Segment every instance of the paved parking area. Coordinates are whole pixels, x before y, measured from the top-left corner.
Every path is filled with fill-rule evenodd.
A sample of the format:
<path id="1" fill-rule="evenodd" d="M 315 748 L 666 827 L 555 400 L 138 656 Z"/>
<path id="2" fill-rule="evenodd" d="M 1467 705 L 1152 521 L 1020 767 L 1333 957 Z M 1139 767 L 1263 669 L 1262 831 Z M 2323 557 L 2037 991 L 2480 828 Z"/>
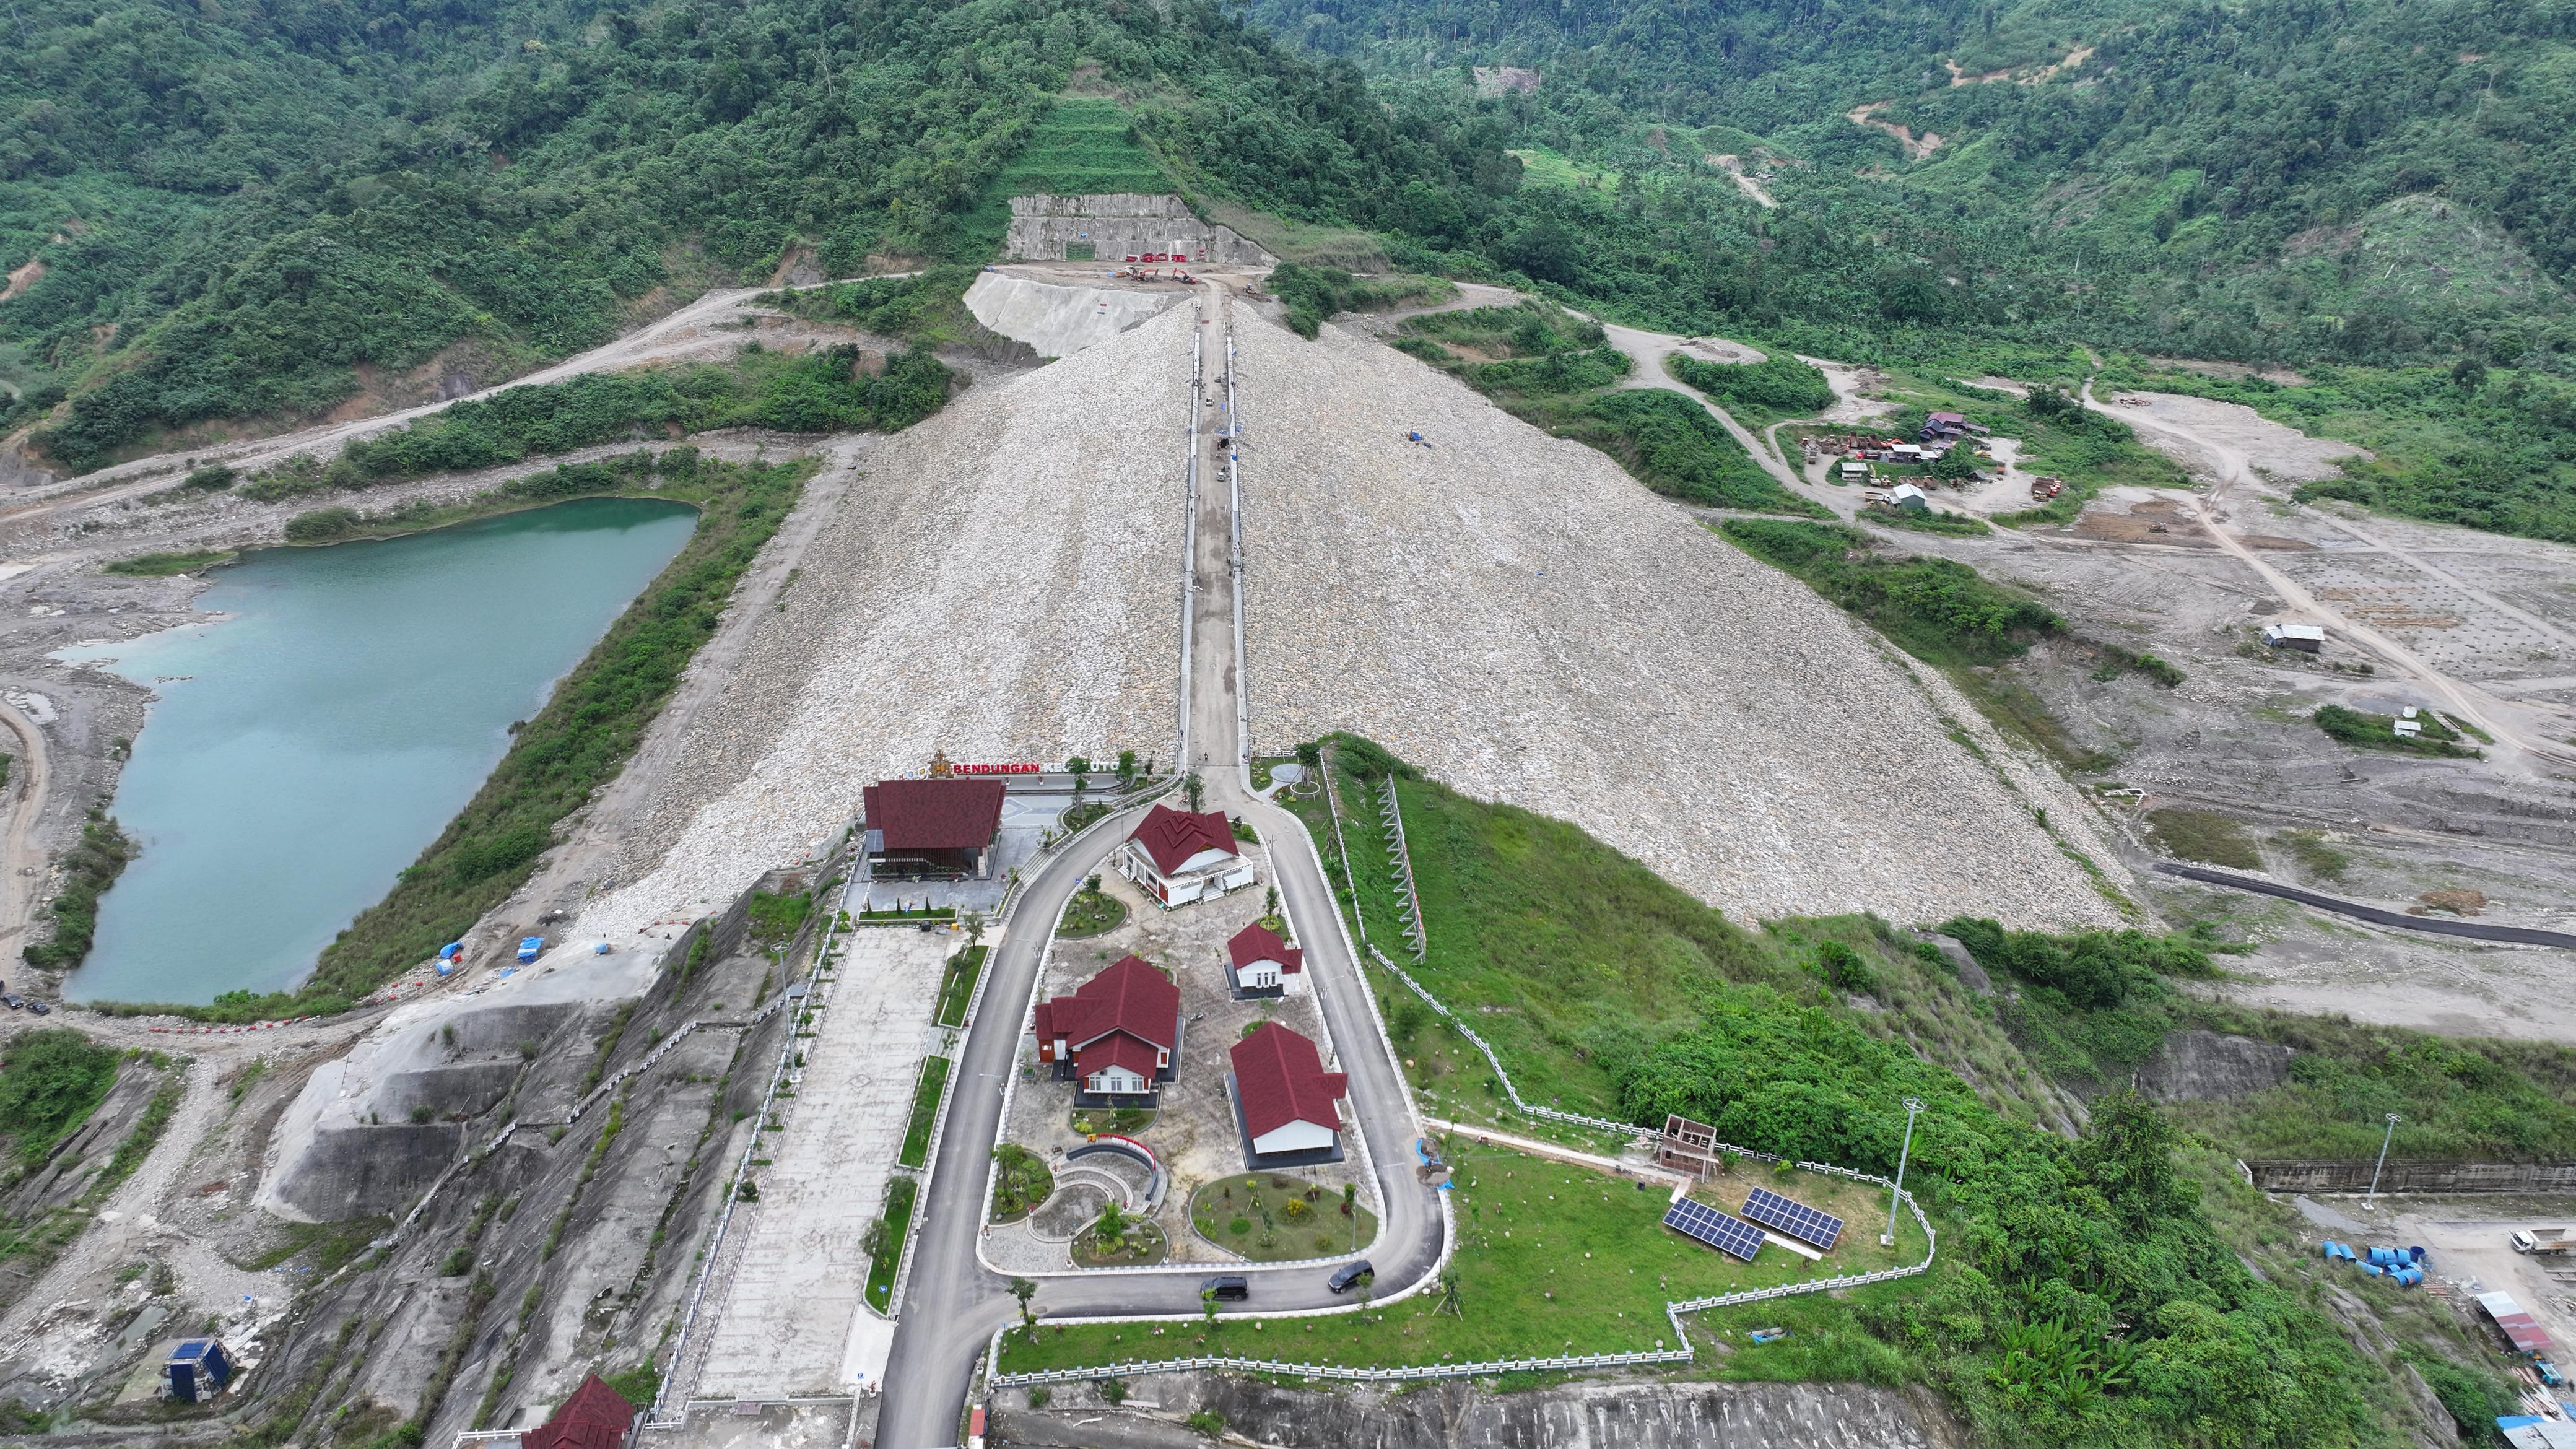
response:
<path id="1" fill-rule="evenodd" d="M 820 1034 L 800 1044 L 807 1060 L 779 1130 L 765 1135 L 763 1152 L 771 1165 L 752 1169 L 761 1197 L 738 1212 L 733 1230 L 748 1233 L 730 1274 L 693 1397 L 752 1397 L 848 1393 L 850 1372 L 881 1376 L 887 1335 L 859 1335 L 878 1347 L 845 1363 L 855 1325 L 868 1314 L 861 1304 L 870 1263 L 859 1242 L 879 1214 L 899 1150 L 945 960 L 958 940 L 952 933 L 875 927 L 853 931 L 815 1026 Z"/>

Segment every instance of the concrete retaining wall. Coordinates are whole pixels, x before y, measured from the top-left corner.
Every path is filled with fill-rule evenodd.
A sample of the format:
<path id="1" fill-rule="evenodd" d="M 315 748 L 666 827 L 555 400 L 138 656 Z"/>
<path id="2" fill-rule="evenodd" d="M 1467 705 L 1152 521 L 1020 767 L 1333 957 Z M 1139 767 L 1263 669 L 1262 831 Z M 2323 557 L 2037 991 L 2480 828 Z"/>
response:
<path id="1" fill-rule="evenodd" d="M 1063 261 L 1070 246 L 1091 245 L 1096 260 L 1113 262 L 1128 254 L 1183 252 L 1212 264 L 1265 267 L 1276 259 L 1233 229 L 1199 220 L 1178 196 L 1122 193 L 1078 196 L 1026 196 L 1013 199 L 1004 255 L 1012 260 Z"/>
<path id="2" fill-rule="evenodd" d="M 2576 1163 L 2475 1163 L 2390 1160 L 2380 1174 L 2377 1187 L 2381 1193 L 2576 1192 Z M 2270 1192 L 2368 1192 L 2376 1165 L 2372 1159 L 2339 1160 L 2249 1159 L 2244 1163 L 2256 1187 Z"/>

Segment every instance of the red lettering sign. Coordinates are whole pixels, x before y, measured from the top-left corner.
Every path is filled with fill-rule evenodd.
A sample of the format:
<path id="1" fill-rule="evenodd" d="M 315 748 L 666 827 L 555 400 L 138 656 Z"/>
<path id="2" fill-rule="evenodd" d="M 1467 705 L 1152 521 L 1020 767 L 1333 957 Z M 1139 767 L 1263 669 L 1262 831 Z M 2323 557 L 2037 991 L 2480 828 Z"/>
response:
<path id="1" fill-rule="evenodd" d="M 1006 763 L 956 763 L 949 767 L 954 774 L 1033 774 L 1041 772 L 1041 765 L 1034 763 L 1010 762 Z"/>

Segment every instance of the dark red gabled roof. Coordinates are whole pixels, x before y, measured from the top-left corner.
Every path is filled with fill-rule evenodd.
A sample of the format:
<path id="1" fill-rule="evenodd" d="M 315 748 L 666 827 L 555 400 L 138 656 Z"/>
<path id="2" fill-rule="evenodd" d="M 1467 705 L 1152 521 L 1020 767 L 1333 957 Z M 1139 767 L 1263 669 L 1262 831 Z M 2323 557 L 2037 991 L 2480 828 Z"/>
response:
<path id="1" fill-rule="evenodd" d="M 1238 970 L 1257 961 L 1272 960 L 1279 962 L 1284 972 L 1294 974 L 1302 972 L 1302 948 L 1290 948 L 1279 935 L 1255 922 L 1236 934 L 1227 943 L 1232 964 Z"/>
<path id="2" fill-rule="evenodd" d="M 1168 1051 L 1175 1047 L 1180 995 L 1178 986 L 1139 956 L 1129 955 L 1081 985 L 1073 995 L 1054 998 L 1038 1007 L 1037 1023 L 1041 1037 L 1063 1039 L 1074 1051 L 1113 1033 L 1125 1033 L 1148 1045 Z"/>
<path id="3" fill-rule="evenodd" d="M 997 831 L 1006 791 L 1003 781 L 934 778 L 880 781 L 863 789 L 863 807 L 866 829 L 880 832 L 887 849 L 979 849 L 989 844 Z"/>
<path id="4" fill-rule="evenodd" d="M 1097 1039 L 1076 1053 L 1076 1074 L 1084 1079 L 1110 1067 L 1122 1067 L 1149 1083 L 1154 1080 L 1159 1069 L 1155 1049 L 1125 1031 L 1117 1031 Z"/>
<path id="5" fill-rule="evenodd" d="M 622 1449 L 636 1411 L 596 1374 L 591 1374 L 545 1424 L 520 1435 L 521 1449 Z"/>
<path id="6" fill-rule="evenodd" d="M 1141 821 L 1131 838 L 1144 846 L 1158 871 L 1167 876 L 1204 850 L 1214 849 L 1230 854 L 1239 854 L 1227 817 L 1220 812 L 1181 812 L 1157 803 Z"/>
<path id="7" fill-rule="evenodd" d="M 1264 1024 L 1229 1050 L 1247 1128 L 1256 1139 L 1293 1121 L 1307 1121 L 1338 1132 L 1342 1126 L 1333 1103 L 1348 1094 L 1348 1074 L 1324 1072 L 1316 1044 L 1299 1034 L 1274 1022 Z"/>

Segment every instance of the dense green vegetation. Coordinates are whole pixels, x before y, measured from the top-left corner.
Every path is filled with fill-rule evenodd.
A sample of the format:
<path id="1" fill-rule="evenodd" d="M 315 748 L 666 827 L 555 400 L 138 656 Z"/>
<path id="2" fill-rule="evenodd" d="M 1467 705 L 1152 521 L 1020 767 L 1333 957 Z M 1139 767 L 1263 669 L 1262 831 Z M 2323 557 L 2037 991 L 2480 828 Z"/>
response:
<path id="1" fill-rule="evenodd" d="M 2034 598 L 1989 582 L 1970 567 L 1950 560 L 1880 552 L 1868 534 L 1842 525 L 1730 518 L 1717 526 L 1724 536 L 1760 558 L 1799 576 L 1819 593 L 1867 621 L 1917 657 L 1939 664 L 1992 664 L 2023 655 L 2032 639 L 2062 632 L 2062 620 Z"/>
<path id="2" fill-rule="evenodd" d="M 2446 1039 L 2422 1032 L 2226 1005 L 2172 988 L 2170 978 L 2209 975 L 2213 967 L 2201 942 L 2186 938 L 2151 939 L 2134 933 L 2066 938 L 2007 931 L 1990 921 L 1954 919 L 1940 928 L 1961 940 L 1989 973 L 2022 985 L 2020 999 L 1997 1008 L 2016 1041 L 2052 1078 L 2090 1092 L 2128 1080 L 2172 1030 L 2194 1028 L 2251 1037 L 2292 1047 L 2288 1084 L 2238 1099 L 2169 1104 L 2167 1114 L 2239 1156 L 2366 1158 L 2378 1152 L 2385 1112 L 2403 1115 L 2390 1152 L 2400 1159 L 2554 1161 L 2576 1151 L 2576 1050 L 2544 1042 Z"/>
<path id="3" fill-rule="evenodd" d="M 1791 356 L 1779 353 L 1753 364 L 1718 364 L 1677 352 L 1669 355 L 1664 366 L 1677 380 L 1733 409 L 1745 409 L 1756 423 L 1815 413 L 1831 406 L 1835 396 L 1823 373 Z"/>
<path id="4" fill-rule="evenodd" d="M 103 566 L 103 572 L 134 577 L 162 577 L 201 571 L 233 560 L 238 555 L 226 549 L 181 552 L 152 552 L 109 562 Z"/>
<path id="5" fill-rule="evenodd" d="M 845 346 L 799 356 L 762 352 L 754 342 L 735 364 L 577 376 L 564 382 L 505 389 L 487 400 L 461 402 L 397 431 L 350 443 L 327 467 L 291 466 L 264 473 L 241 489 L 250 497 L 269 500 L 328 489 L 346 489 L 439 472 L 477 469 L 657 432 L 689 432 L 746 424 L 791 432 L 898 430 L 937 410 L 945 401 L 953 374 L 926 351 L 905 351 L 886 358 L 881 373 L 862 370 L 860 349 Z"/>
<path id="6" fill-rule="evenodd" d="M 5 1062 L 0 1062 L 0 1118 L 21 1171 L 41 1164 L 57 1144 L 86 1121 L 114 1084 L 120 1054 L 68 1028 L 45 1028 L 19 1035 L 8 1044 Z"/>
<path id="7" fill-rule="evenodd" d="M 1822 21 L 1805 5 L 1759 0 L 1710 25 L 1640 1 L 1566 11 L 1460 6 L 1452 0 L 1264 0 L 1241 17 L 1200 0 L 1149 8 L 1108 0 L 997 0 L 845 12 L 815 0 L 612 15 L 506 0 L 478 9 L 203 10 L 132 0 L 106 11 L 28 0 L 14 17 L 20 65 L 0 82 L 0 268 L 42 262 L 0 312 L 0 430 L 37 424 L 40 450 L 83 469 L 194 424 L 318 415 L 372 381 L 501 376 L 594 342 L 708 284 L 759 278 L 808 255 L 827 272 L 991 257 L 1015 192 L 1177 189 L 1213 215 L 1441 275 L 1519 278 L 1613 316 L 1963 376 L 1958 360 L 2088 341 L 2157 354 L 2397 368 L 2356 427 L 2442 434 L 2462 414 L 2509 456 L 2410 447 L 2337 487 L 2382 506 L 2564 537 L 2576 484 L 2563 417 L 2576 215 L 2553 180 L 2571 169 L 2570 37 L 2554 10 L 2458 3 L 2157 10 L 2128 0 L 1869 6 Z M 1535 65 L 1537 90 L 1478 96 L 1469 65 Z"/>
<path id="8" fill-rule="evenodd" d="M 2166 1119 L 2132 1096 L 2098 1099 L 2090 1132 L 2076 1141 L 2033 1129 L 2024 1106 L 2001 1110 L 1889 1024 L 1889 1010 L 1855 1011 L 1826 987 L 1842 955 L 1855 956 L 1886 1004 L 1918 989 L 1929 968 L 1874 922 L 1794 923 L 1751 933 L 1570 826 L 1403 777 L 1405 826 L 1431 946 L 1421 977 L 1493 1042 L 1517 1077 L 1571 1108 L 1647 1122 L 1677 1111 L 1716 1125 L 1723 1141 L 1883 1172 L 1894 1169 L 1910 1093 L 1928 1104 L 1913 1139 L 1909 1180 L 1944 1224 L 1941 1261 L 1929 1278 L 1848 1299 L 1761 1306 L 1764 1317 L 1793 1311 L 1837 1352 L 1773 1372 L 1939 1385 L 1992 1440 L 2050 1444 L 2337 1444 L 2387 1441 L 2386 1415 L 2406 1412 L 2305 1290 L 2249 1273 L 2206 1216 Z M 2198 942 L 2126 932 L 2063 938 L 2005 936 L 1997 957 L 2042 993 L 2124 1003 L 2170 993 L 2167 974 L 2206 975 L 2209 955 Z M 1333 872 L 1370 914 L 1384 897 L 1373 833 L 1353 841 L 1366 860 L 1341 861 L 1328 822 L 1317 832 Z M 1416 1061 L 1452 1047 L 1446 1028 L 1417 1023 Z M 1343 751 L 1344 762 L 1385 773 L 1384 755 Z M 2012 1069 L 1986 1058 L 1979 1069 L 1990 1092 Z M 1734 1353 L 1703 1372 L 1759 1372 Z"/>
<path id="9" fill-rule="evenodd" d="M 640 455 L 538 475 L 588 492 L 599 478 L 619 479 L 643 495 L 696 503 L 701 518 L 691 540 L 555 691 L 545 708 L 517 730 L 510 750 L 461 813 L 402 875 L 385 900 L 365 910 L 324 952 L 314 975 L 292 992 L 227 992 L 210 1007 L 151 1007 L 234 1021 L 339 1010 L 453 939 L 525 881 L 553 839 L 553 827 L 618 772 L 700 646 L 713 634 L 736 582 L 793 507 L 812 463 L 746 464 L 702 461 L 692 449 L 674 448 L 656 460 Z"/>
<path id="10" fill-rule="evenodd" d="M 1288 325 L 1302 337 L 1315 338 L 1323 321 L 1341 312 L 1377 310 L 1417 301 L 1439 301 L 1456 294 L 1454 286 L 1434 278 L 1400 277 L 1382 281 L 1361 278 L 1333 267 L 1284 261 L 1272 270 L 1267 285 L 1284 303 Z"/>
<path id="11" fill-rule="evenodd" d="M 102 809 L 94 807 L 83 825 L 79 841 L 60 858 L 64 883 L 48 907 L 55 924 L 51 940 L 25 947 L 22 954 L 30 966 L 69 971 L 86 958 L 93 942 L 101 896 L 111 887 L 140 849 Z"/>
<path id="12" fill-rule="evenodd" d="M 1604 451 L 1655 492 L 1705 505 L 1827 516 L 1829 511 L 1787 491 L 1705 409 L 1676 391 L 1619 388 L 1631 365 L 1627 356 L 1610 344 L 1602 327 L 1547 302 L 1425 314 L 1404 321 L 1396 346 L 1461 378 L 1527 422 Z"/>

